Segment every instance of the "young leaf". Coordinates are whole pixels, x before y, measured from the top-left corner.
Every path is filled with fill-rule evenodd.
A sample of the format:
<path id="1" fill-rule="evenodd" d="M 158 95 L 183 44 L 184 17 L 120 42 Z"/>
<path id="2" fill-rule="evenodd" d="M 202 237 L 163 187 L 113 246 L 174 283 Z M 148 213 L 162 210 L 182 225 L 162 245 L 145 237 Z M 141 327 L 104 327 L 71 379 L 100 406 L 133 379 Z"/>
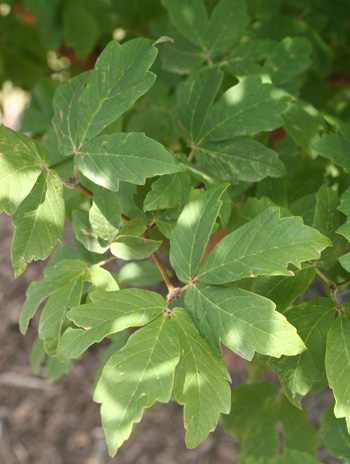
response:
<path id="1" fill-rule="evenodd" d="M 230 349 L 245 359 L 252 360 L 255 352 L 280 358 L 283 353 L 289 357 L 299 353 L 306 348 L 293 326 L 287 322 L 286 318 L 275 310 L 275 304 L 270 300 L 247 291 L 236 288 L 219 287 L 201 284 L 191 286 L 186 290 L 185 303 L 189 308 L 191 314 L 202 336 L 208 340 L 214 350 L 220 353 L 220 340 Z"/>
<path id="2" fill-rule="evenodd" d="M 123 260 L 134 260 L 143 259 L 148 257 L 162 245 L 162 241 L 153 240 L 145 239 L 141 237 L 137 237 L 125 235 L 120 235 L 111 245 L 110 249 L 112 254 Z"/>
<path id="3" fill-rule="evenodd" d="M 325 369 L 325 359 L 327 335 L 334 319 L 335 309 L 335 304 L 330 299 L 324 298 L 317 298 L 295 307 L 284 313 L 288 320 L 297 330 L 299 335 L 306 345 L 307 350 L 295 356 L 283 356 L 279 359 L 270 359 L 268 363 L 271 367 L 277 371 L 282 386 L 286 395 L 293 405 L 300 408 L 300 401 L 310 390 L 315 382 L 319 382 L 323 377 Z"/>
<path id="4" fill-rule="evenodd" d="M 335 417 L 340 418 L 345 417 L 348 423 L 350 416 L 349 389 L 350 381 L 350 320 L 347 314 L 340 313 L 337 318 L 333 323 L 329 331 L 327 339 L 326 356 L 326 370 L 330 388 L 332 388 L 336 403 L 334 409 Z M 350 308 L 346 307 L 347 311 Z"/>
<path id="5" fill-rule="evenodd" d="M 45 259 L 50 255 L 58 241 L 63 242 L 64 214 L 64 204 L 62 192 L 62 184 L 60 179 L 54 171 L 48 171 L 44 170 L 40 175 L 35 185 L 29 194 L 21 204 L 13 216 L 13 223 L 15 227 L 15 232 L 13 241 L 11 247 L 11 258 L 16 277 L 22 274 L 26 268 L 28 263 L 33 260 Z"/>
<path id="6" fill-rule="evenodd" d="M 243 0 L 220 0 L 215 7 L 212 13 L 209 24 L 207 35 L 208 50 L 211 55 L 216 55 L 232 48 L 232 46 L 239 42 L 242 37 L 249 22 L 249 17 L 247 13 L 247 3 Z"/>
<path id="7" fill-rule="evenodd" d="M 77 259 L 73 260 L 65 259 L 48 267 L 45 272 L 45 279 L 40 281 L 31 283 L 26 292 L 26 299 L 22 309 L 19 321 L 19 327 L 22 334 L 26 333 L 30 319 L 33 317 L 39 305 L 44 299 L 70 282 L 75 280 L 86 273 L 87 263 Z"/>
<path id="8" fill-rule="evenodd" d="M 346 459 L 350 460 L 350 436 L 347 430 L 345 419 L 337 419 L 334 414 L 334 403 L 326 408 L 321 417 L 320 423 L 322 436 L 326 447 L 330 453 L 343 461 Z"/>
<path id="9" fill-rule="evenodd" d="M 44 342 L 45 351 L 51 356 L 55 356 L 57 347 L 61 334 L 61 329 L 68 309 L 80 304 L 81 297 L 83 286 L 83 276 L 81 275 L 76 279 L 69 282 L 55 291 L 44 308 L 41 315 L 39 325 L 39 336 Z"/>
<path id="10" fill-rule="evenodd" d="M 196 160 L 211 173 L 215 174 L 223 180 L 235 183 L 239 180 L 249 182 L 259 181 L 267 176 L 279 177 L 285 175 L 285 168 L 283 163 L 279 158 L 277 153 L 254 140 L 242 137 L 222 142 L 208 142 L 201 145 L 195 151 Z"/>
<path id="11" fill-rule="evenodd" d="M 64 333 L 60 340 L 57 351 L 58 358 L 63 361 L 80 356 L 86 349 L 94 343 L 99 342 L 106 336 L 123 330 L 129 327 L 143 326 L 161 314 L 165 305 L 164 299 L 156 293 L 145 290 L 133 289 L 126 289 L 124 290 L 108 292 L 102 291 L 96 291 L 90 294 L 91 303 L 79 306 L 70 310 L 67 314 L 67 318 L 72 321 L 79 327 L 89 328 L 88 330 L 78 329 L 67 329 Z"/>
<path id="12" fill-rule="evenodd" d="M 159 209 L 164 209 L 182 207 L 185 205 L 188 200 L 191 184 L 187 172 L 180 172 L 169 175 L 164 175 L 152 184 L 152 188 L 145 198 L 143 206 L 144 211 L 151 211 Z"/>
<path id="13" fill-rule="evenodd" d="M 28 195 L 34 186 L 45 165 L 48 165 L 48 155 L 43 146 L 34 140 L 22 134 L 13 131 L 0 123 L 0 212 L 5 210 L 7 214 L 13 214 L 22 202 Z"/>
<path id="14" fill-rule="evenodd" d="M 188 134 L 189 140 L 193 143 L 197 142 L 210 107 L 218 91 L 222 81 L 223 74 L 217 66 L 210 66 L 202 69 L 196 73 L 192 73 L 186 82 L 182 82 L 177 89 L 177 102 L 176 107 L 178 120 L 184 131 Z"/>
<path id="15" fill-rule="evenodd" d="M 108 242 L 97 236 L 89 221 L 89 214 L 84 212 L 75 210 L 72 215 L 72 219 L 74 234 L 76 239 L 83 244 L 85 248 L 91 252 L 102 254 L 109 248 Z"/>
<path id="16" fill-rule="evenodd" d="M 266 71 L 270 74 L 273 84 L 280 85 L 286 83 L 307 69 L 311 63 L 310 55 L 312 50 L 311 43 L 307 39 L 300 37 L 287 37 L 278 43 L 267 58 L 264 66 Z"/>
<path id="17" fill-rule="evenodd" d="M 112 355 L 103 370 L 102 374 L 94 392 L 94 401 L 102 404 L 101 409 L 102 425 L 105 432 L 109 453 L 114 456 L 123 442 L 129 438 L 133 425 L 141 420 L 144 409 L 151 406 L 157 401 L 166 403 L 170 400 L 174 379 L 174 371 L 179 359 L 179 344 L 174 324 L 166 317 L 161 316 L 143 328 L 136 331 L 129 339 L 126 345 L 117 352 Z"/>
<path id="18" fill-rule="evenodd" d="M 289 262 L 300 268 L 301 262 L 318 258 L 322 250 L 331 244 L 330 240 L 322 235 L 316 230 L 304 225 L 300 217 L 280 218 L 278 208 L 268 208 L 247 224 L 223 238 L 209 254 L 198 274 L 198 278 L 206 283 L 219 284 L 230 282 L 246 277 L 260 275 L 287 275 L 292 273 L 286 269 Z"/>
<path id="19" fill-rule="evenodd" d="M 220 199 L 227 187 L 227 183 L 208 190 L 202 194 L 194 201 L 186 205 L 179 218 L 177 224 L 170 237 L 170 261 L 179 279 L 184 282 L 189 282 L 194 276 L 200 264 L 203 254 L 222 204 Z"/>
<path id="20" fill-rule="evenodd" d="M 313 146 L 314 150 L 322 156 L 328 158 L 335 164 L 343 167 L 346 172 L 350 171 L 350 159 L 349 155 L 350 151 L 350 142 L 341 136 L 336 134 L 324 134 L 322 139 L 316 142 Z"/>
<path id="21" fill-rule="evenodd" d="M 270 131 L 282 125 L 282 119 L 280 115 L 285 109 L 290 98 L 284 91 L 276 88 L 269 84 L 263 84 L 259 76 L 253 76 L 247 78 L 226 91 L 218 101 L 210 110 L 201 134 L 201 140 L 214 141 L 227 140 L 239 135 L 245 135 L 253 132 L 262 131 Z"/>
<path id="22" fill-rule="evenodd" d="M 111 243 L 117 235 L 122 223 L 121 212 L 121 208 L 115 193 L 97 186 L 94 189 L 93 204 L 89 212 L 89 221 L 95 234 L 110 243 Z"/>
<path id="23" fill-rule="evenodd" d="M 162 5 L 168 9 L 170 21 L 183 36 L 191 43 L 205 49 L 206 45 L 206 39 L 208 24 L 207 12 L 202 0 L 183 0 L 179 2 L 176 0 L 162 0 Z"/>
<path id="24" fill-rule="evenodd" d="M 180 345 L 180 360 L 175 372 L 174 391 L 175 397 L 178 402 L 185 405 L 184 412 L 184 421 L 186 432 L 186 444 L 188 448 L 193 448 L 199 445 L 216 426 L 221 412 L 228 413 L 230 409 L 230 390 L 228 382 L 231 379 L 221 356 L 213 352 L 208 344 L 199 334 L 189 314 L 183 308 L 176 308 L 173 316 L 177 326 Z"/>
<path id="25" fill-rule="evenodd" d="M 147 137 L 142 133 L 116 133 L 111 135 L 101 136 L 96 138 L 82 148 L 75 158 L 79 170 L 89 179 L 98 185 L 113 191 L 118 191 L 119 185 L 119 181 L 126 181 L 132 183 L 141 185 L 145 183 L 146 178 L 164 174 L 174 173 L 183 170 L 182 165 L 176 161 L 174 157 L 159 143 Z"/>

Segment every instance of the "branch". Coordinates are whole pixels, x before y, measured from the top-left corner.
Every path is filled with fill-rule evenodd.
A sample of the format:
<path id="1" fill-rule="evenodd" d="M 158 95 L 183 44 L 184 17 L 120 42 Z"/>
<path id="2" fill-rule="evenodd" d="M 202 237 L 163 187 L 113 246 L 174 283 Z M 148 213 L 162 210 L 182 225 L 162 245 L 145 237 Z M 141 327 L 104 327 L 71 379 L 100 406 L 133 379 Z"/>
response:
<path id="1" fill-rule="evenodd" d="M 156 251 L 151 254 L 151 255 L 154 261 L 158 267 L 167 286 L 169 293 L 173 291 L 174 289 L 174 287 L 167 273 L 165 268 Z"/>

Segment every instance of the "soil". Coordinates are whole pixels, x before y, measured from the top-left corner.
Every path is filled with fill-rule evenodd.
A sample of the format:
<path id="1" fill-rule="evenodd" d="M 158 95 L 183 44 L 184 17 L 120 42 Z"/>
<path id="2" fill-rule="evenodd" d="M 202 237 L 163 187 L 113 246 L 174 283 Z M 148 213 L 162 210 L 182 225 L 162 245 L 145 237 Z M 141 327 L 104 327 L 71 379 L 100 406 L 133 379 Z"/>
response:
<path id="1" fill-rule="evenodd" d="M 99 405 L 92 402 L 91 389 L 96 371 L 106 344 L 102 343 L 89 349 L 79 362 L 74 362 L 69 373 L 56 382 L 51 384 L 46 380 L 44 367 L 36 377 L 31 372 L 28 357 L 34 340 L 37 334 L 38 314 L 32 322 L 26 336 L 19 334 L 18 319 L 25 297 L 25 291 L 31 281 L 42 279 L 43 262 L 33 262 L 19 279 L 14 279 L 10 259 L 10 247 L 13 231 L 10 218 L 3 213 L 0 217 L 0 372 L 0 464 L 7 464 L 158 464 L 229 463 L 238 464 L 239 445 L 233 437 L 223 432 L 220 426 L 195 450 L 185 449 L 182 407 L 173 402 L 166 404 L 157 404 L 152 411 L 145 413 L 141 423 L 137 425 L 130 438 L 121 448 L 113 459 L 108 456 L 100 421 Z M 329 390 L 313 396 L 305 404 L 313 424 L 318 427 L 319 414 L 332 400 Z M 225 354 L 234 385 L 244 382 L 247 378 L 245 363 L 239 357 Z M 330 458 L 322 448 L 318 459 L 327 464 L 341 463 L 336 459 Z"/>

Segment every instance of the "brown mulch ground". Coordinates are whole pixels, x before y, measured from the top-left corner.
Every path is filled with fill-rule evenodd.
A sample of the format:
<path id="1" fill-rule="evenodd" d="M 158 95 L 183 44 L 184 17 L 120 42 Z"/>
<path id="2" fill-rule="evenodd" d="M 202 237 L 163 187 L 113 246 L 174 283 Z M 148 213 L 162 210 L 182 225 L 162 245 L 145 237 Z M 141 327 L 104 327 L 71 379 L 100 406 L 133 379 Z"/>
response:
<path id="1" fill-rule="evenodd" d="M 181 407 L 175 403 L 156 405 L 152 411 L 145 414 L 141 423 L 137 425 L 130 438 L 122 447 L 114 459 L 108 457 L 100 422 L 99 405 L 92 402 L 90 391 L 103 349 L 103 343 L 88 350 L 81 361 L 74 363 L 70 372 L 52 385 L 46 381 L 44 368 L 37 377 L 32 375 L 28 359 L 32 344 L 36 336 L 37 316 L 25 337 L 20 334 L 18 328 L 18 319 L 25 296 L 25 291 L 31 281 L 42 279 L 43 262 L 33 263 L 19 279 L 14 279 L 10 261 L 10 247 L 13 231 L 10 218 L 3 213 L 0 217 L 0 433 L 0 464 L 138 464 L 213 463 L 238 464 L 239 445 L 219 427 L 196 450 L 187 450 L 184 444 L 184 433 Z M 319 413 L 331 400 L 327 391 L 324 395 L 314 395 L 307 406 L 313 422 L 317 427 Z M 229 361 L 231 374 L 235 384 L 243 382 L 246 377 L 244 362 L 238 358 L 233 358 Z M 324 463 L 333 464 L 341 462 L 329 457 L 322 449 L 319 457 Z"/>

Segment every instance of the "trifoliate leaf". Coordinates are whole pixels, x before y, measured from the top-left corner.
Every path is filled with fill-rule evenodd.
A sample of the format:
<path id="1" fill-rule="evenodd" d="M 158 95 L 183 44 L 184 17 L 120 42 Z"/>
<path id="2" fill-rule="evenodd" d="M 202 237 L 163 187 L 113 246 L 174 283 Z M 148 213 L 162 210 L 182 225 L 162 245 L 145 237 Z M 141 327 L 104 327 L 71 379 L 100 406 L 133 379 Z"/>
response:
<path id="1" fill-rule="evenodd" d="M 119 235 L 115 241 L 111 245 L 110 249 L 112 254 L 117 257 L 124 260 L 134 260 L 143 259 L 148 257 L 162 245 L 162 241 L 160 241 L 125 235 Z"/>
<path id="2" fill-rule="evenodd" d="M 88 274 L 87 278 L 92 284 L 89 290 L 89 294 L 96 290 L 113 291 L 119 290 L 119 286 L 113 277 L 110 272 L 97 265 L 92 265 L 89 270 L 89 274 Z"/>
<path id="3" fill-rule="evenodd" d="M 36 141 L 22 134 L 13 131 L 0 123 L 0 212 L 5 210 L 7 214 L 13 214 L 32 189 L 44 167 L 48 165 L 48 156 L 46 151 L 43 146 Z"/>
<path id="4" fill-rule="evenodd" d="M 221 412 L 228 413 L 230 409 L 230 388 L 228 382 L 231 379 L 221 356 L 213 352 L 208 344 L 200 335 L 187 311 L 181 308 L 176 308 L 173 316 L 177 326 L 180 345 L 180 360 L 175 372 L 174 393 L 176 399 L 180 404 L 184 404 L 184 421 L 186 432 L 186 444 L 188 448 L 194 448 L 199 445 L 216 426 Z"/>
<path id="5" fill-rule="evenodd" d="M 170 400 L 174 379 L 174 371 L 179 359 L 179 342 L 174 324 L 166 317 L 161 316 L 143 328 L 136 331 L 129 339 L 126 345 L 117 352 L 112 355 L 104 368 L 99 381 L 94 392 L 94 401 L 102 404 L 101 409 L 102 425 L 105 432 L 109 453 L 114 455 L 123 442 L 129 438 L 133 425 L 141 420 L 145 408 L 150 407 L 157 401 L 166 403 Z"/>
<path id="6" fill-rule="evenodd" d="M 205 143 L 195 150 L 196 160 L 209 172 L 216 175 L 223 180 L 235 183 L 238 180 L 249 182 L 253 182 L 258 181 L 268 176 L 279 177 L 285 175 L 285 168 L 283 163 L 279 158 L 277 153 L 254 140 L 247 138 L 241 137 L 236 139 L 220 142 L 211 142 Z"/>
<path id="7" fill-rule="evenodd" d="M 40 175 L 32 190 L 21 204 L 13 216 L 13 223 L 15 227 L 15 232 L 13 241 L 11 247 L 11 258 L 16 277 L 22 274 L 26 268 L 28 263 L 33 260 L 45 259 L 50 255 L 58 241 L 63 242 L 64 214 L 64 205 L 61 180 L 54 171 L 48 171 L 44 170 Z"/>
<path id="8" fill-rule="evenodd" d="M 220 345 L 220 340 L 229 348 L 244 359 L 251 360 L 256 352 L 269 356 L 279 357 L 283 354 L 290 356 L 300 353 L 306 348 L 298 335 L 295 328 L 287 321 L 285 317 L 275 310 L 275 303 L 265 298 L 237 288 L 219 287 L 200 284 L 191 286 L 186 290 L 185 303 L 189 308 L 191 314 L 202 336 L 206 338 L 216 352 L 221 352 Z"/>
<path id="9" fill-rule="evenodd" d="M 112 191 L 117 191 L 119 187 L 119 181 L 126 181 L 132 183 L 141 185 L 145 183 L 146 178 L 158 175 L 174 173 L 184 169 L 166 149 L 159 143 L 154 140 L 147 137 L 142 133 L 116 133 L 111 135 L 101 136 L 96 138 L 82 148 L 82 149 L 75 157 L 78 168 L 85 176 L 95 183 Z M 108 164 L 108 170 L 105 168 Z"/>
<path id="10" fill-rule="evenodd" d="M 117 235 L 120 228 L 123 222 L 121 216 L 121 208 L 115 193 L 97 186 L 94 189 L 93 204 L 89 212 L 89 221 L 93 230 L 96 235 L 110 243 L 112 242 Z"/>
<path id="11" fill-rule="evenodd" d="M 208 190 L 202 194 L 194 201 L 185 206 L 178 220 L 177 224 L 170 237 L 170 261 L 179 279 L 184 282 L 189 282 L 194 276 L 199 266 L 222 203 L 220 199 L 227 187 L 227 183 Z"/>
<path id="12" fill-rule="evenodd" d="M 57 351 L 58 358 L 63 361 L 80 356 L 86 349 L 94 343 L 99 342 L 106 336 L 123 330 L 129 327 L 143 326 L 162 313 L 165 306 L 165 302 L 163 298 L 156 293 L 145 290 L 133 289 L 126 289 L 124 290 L 107 292 L 103 291 L 96 291 L 90 294 L 91 303 L 79 306 L 70 310 L 67 314 L 67 318 L 72 321 L 79 327 L 83 327 L 87 330 L 79 329 L 67 329 L 61 338 Z"/>
<path id="13" fill-rule="evenodd" d="M 319 258 L 320 252 L 331 244 L 330 240 L 322 235 L 316 230 L 304 225 L 300 217 L 280 218 L 278 208 L 269 208 L 261 213 L 254 219 L 222 239 L 209 254 L 198 274 L 198 278 L 206 283 L 219 284 L 230 282 L 246 277 L 260 275 L 287 275 L 292 273 L 287 270 L 287 264 L 291 263 L 300 268 L 301 262 Z"/>
<path id="14" fill-rule="evenodd" d="M 279 359 L 269 359 L 269 365 L 277 371 L 282 386 L 287 397 L 295 406 L 300 408 L 300 401 L 310 390 L 315 382 L 319 382 L 323 377 L 325 370 L 325 359 L 327 335 L 333 321 L 336 308 L 334 302 L 327 298 L 317 298 L 292 308 L 284 314 L 291 324 L 296 327 L 299 335 L 308 349 L 295 356 L 283 356 Z"/>
<path id="15" fill-rule="evenodd" d="M 284 91 L 276 88 L 269 84 L 263 84 L 258 76 L 253 76 L 248 78 L 227 90 L 217 102 L 213 106 L 210 110 L 201 134 L 201 140 L 214 141 L 227 140 L 239 135 L 245 135 L 253 132 L 262 131 L 270 131 L 284 124 L 280 115 L 286 108 L 287 103 L 290 98 Z"/>
<path id="16" fill-rule="evenodd" d="M 146 286 L 152 285 L 159 282 L 163 282 L 163 278 L 156 264 L 149 261 L 141 261 L 139 262 L 131 262 L 124 265 L 121 269 L 119 273 L 118 277 L 123 283 L 131 285 Z M 168 275 L 171 277 L 172 275 L 171 271 L 167 270 Z"/>

